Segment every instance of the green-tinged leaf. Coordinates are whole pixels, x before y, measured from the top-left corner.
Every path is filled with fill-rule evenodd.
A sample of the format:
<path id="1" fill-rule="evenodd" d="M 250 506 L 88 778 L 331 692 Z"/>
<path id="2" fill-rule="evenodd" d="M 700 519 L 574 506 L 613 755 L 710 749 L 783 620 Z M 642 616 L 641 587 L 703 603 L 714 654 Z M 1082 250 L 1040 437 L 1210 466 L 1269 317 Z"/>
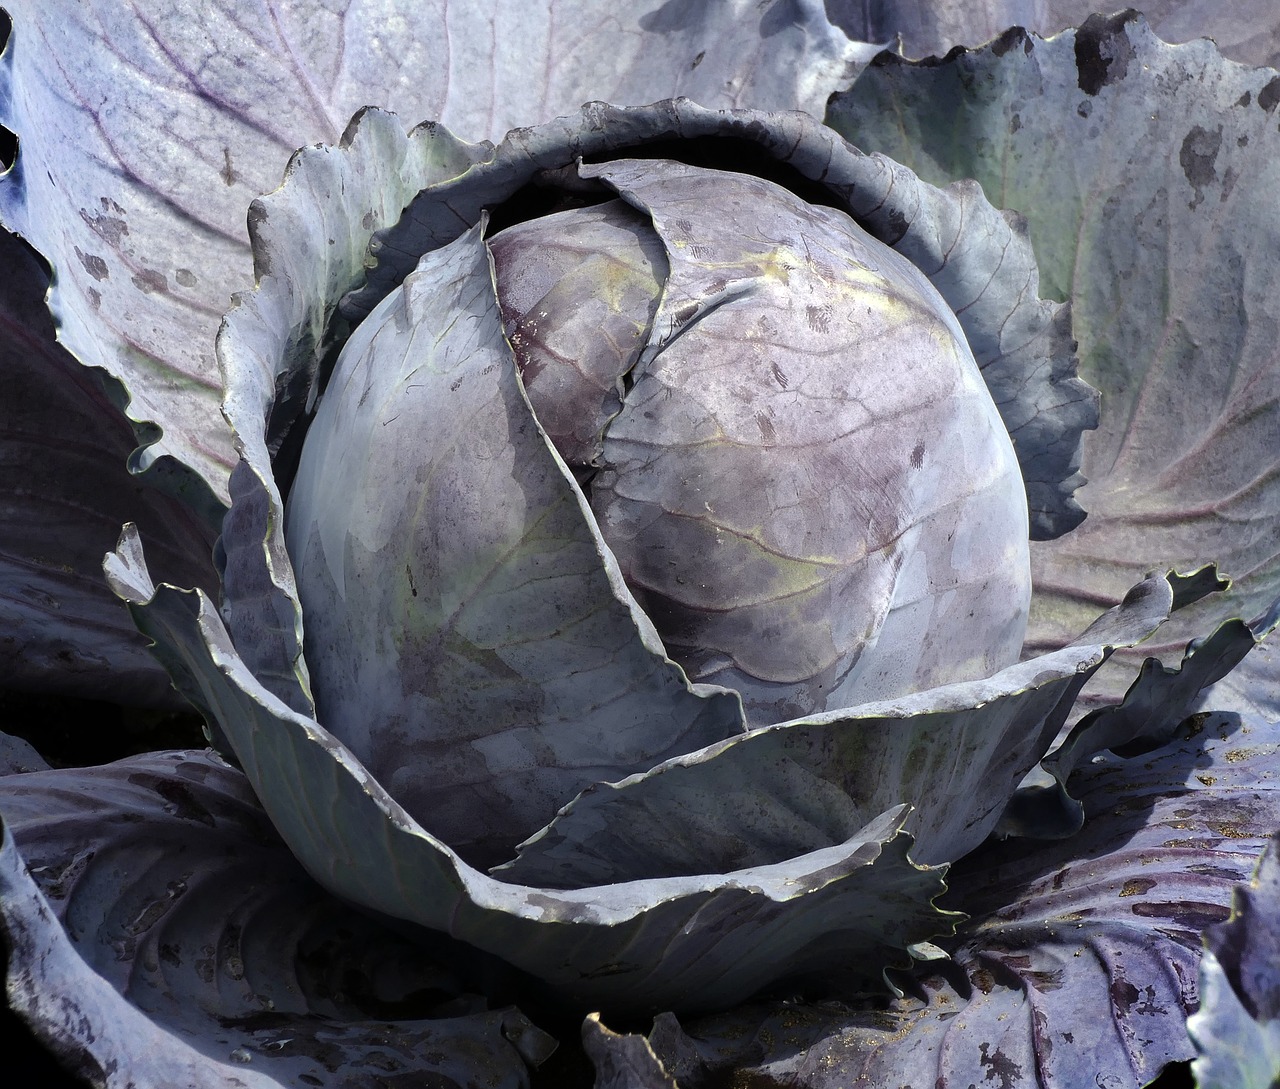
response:
<path id="1" fill-rule="evenodd" d="M 1065 533 L 1084 516 L 1072 495 L 1081 482 L 1077 472 L 1082 431 L 1096 425 L 1096 391 L 1077 378 L 1067 309 L 1039 299 L 1036 265 L 1019 221 L 996 212 L 972 183 L 937 191 L 891 160 L 863 154 L 805 115 L 709 110 L 683 99 L 640 109 L 621 109 L 592 102 L 579 114 L 533 129 L 513 132 L 468 172 L 419 193 L 397 226 L 379 233 L 370 247 L 376 261 L 365 287 L 344 300 L 343 312 L 354 321 L 365 314 L 412 270 L 421 254 L 453 240 L 478 220 L 483 209 L 497 206 L 531 183 L 564 183 L 581 157 L 591 161 L 639 153 L 647 145 L 660 144 L 664 154 L 684 154 L 700 165 L 754 171 L 797 187 L 806 200 L 838 206 L 874 237 L 899 251 L 922 271 L 955 312 L 1018 451 L 1028 494 L 1033 538 Z"/>
<path id="2" fill-rule="evenodd" d="M 858 1084 L 956 1089 L 993 1084 L 1012 1089 L 1135 1089 L 1150 1082 L 1167 1063 L 1192 1057 L 1185 1018 L 1196 1006 L 1202 930 L 1227 918 L 1234 887 L 1246 878 L 1280 818 L 1280 728 L 1261 719 L 1243 725 L 1229 716 L 1212 719 L 1199 736 L 1128 761 L 1108 756 L 1081 770 L 1077 783 L 1089 816 L 1079 836 L 1054 843 L 991 842 L 951 869 L 952 903 L 972 916 L 951 943 L 954 962 L 922 964 L 912 977 L 894 975 L 905 995 L 880 1007 L 801 1001 L 693 1021 L 681 1032 L 671 1018 L 660 1018 L 648 1040 L 658 1057 L 684 1085 L 704 1083 L 710 1072 L 731 1070 L 743 1084 L 777 1082 L 801 1089 L 839 1089 Z"/>
<path id="3" fill-rule="evenodd" d="M 1143 639 L 1167 616 L 1173 597 L 1166 579 L 1153 575 L 1066 649 L 1008 668 L 985 680 L 958 684 L 769 727 L 669 762 L 619 783 L 593 786 L 568 805 L 544 833 L 523 845 L 518 859 L 497 871 L 507 879 L 537 883 L 579 885 L 770 863 L 844 839 L 874 814 L 900 802 L 915 807 L 907 823 L 917 838 L 912 857 L 933 863 L 955 860 L 989 834 L 1014 788 L 1052 742 L 1083 683 L 1113 648 Z"/>
<path id="4" fill-rule="evenodd" d="M 1213 684 L 1232 673 L 1275 625 L 1274 618 L 1252 627 L 1238 620 L 1227 621 L 1210 635 L 1189 645 L 1180 665 L 1166 668 L 1157 658 L 1146 658 L 1136 679 L 1119 704 L 1093 711 L 1080 720 L 1048 757 L 1024 781 L 1001 820 L 999 831 L 1006 835 L 1053 837 L 1075 834 L 1084 818 L 1082 807 L 1070 794 L 1068 778 L 1092 755 L 1106 749 L 1123 750 L 1136 743 L 1151 749 L 1169 742 L 1199 705 L 1217 706 L 1206 693 Z"/>
<path id="5" fill-rule="evenodd" d="M 954 314 L 917 268 L 836 209 L 812 204 L 762 178 L 664 160 L 622 159 L 580 169 L 583 176 L 602 180 L 650 217 L 668 252 L 669 272 L 644 354 L 604 435 L 600 472 L 590 481 L 590 501 L 605 540 L 671 654 L 694 679 L 739 691 L 753 726 L 991 675 L 1019 658 L 1029 593 L 1026 493 L 1012 445 Z"/>
<path id="6" fill-rule="evenodd" d="M 169 707 L 180 701 L 101 575 L 101 557 L 116 541 L 122 521 L 138 521 L 153 543 L 159 566 L 170 580 L 211 589 L 217 582 L 209 559 L 213 535 L 189 507 L 126 472 L 125 463 L 134 445 L 132 430 L 109 398 L 99 374 L 81 368 L 57 343 L 44 300 L 50 278 L 35 256 L 15 236 L 0 230 L 0 437 L 0 687 L 108 700 L 134 706 Z"/>
<path id="7" fill-rule="evenodd" d="M 1272 1089 L 1280 1080 L 1280 945 L 1280 834 L 1271 839 L 1250 882 L 1236 889 L 1231 920 L 1209 929 L 1200 968 L 1200 1008 L 1188 1021 L 1188 1030 L 1199 1053 L 1192 1066 L 1199 1089 Z"/>
<path id="8" fill-rule="evenodd" d="M 0 916 L 10 944 L 8 991 L 11 1004 L 72 1069 L 111 1089 L 133 1086 L 274 1087 L 302 1085 L 348 1089 L 391 1078 L 463 1083 L 472 1078 L 513 1089 L 528 1085 L 526 1062 L 544 1059 L 552 1042 L 515 1010 L 486 1011 L 433 962 L 429 953 L 318 889 L 282 844 L 242 776 L 209 753 L 155 753 L 96 768 L 48 771 L 0 779 L 6 841 L 0 856 Z"/>
<path id="9" fill-rule="evenodd" d="M 1026 654 L 1061 645 L 1094 609 L 1117 600 L 1138 573 L 1158 564 L 1190 569 L 1211 560 L 1234 579 L 1232 589 L 1184 610 L 1151 651 L 1174 661 L 1189 640 L 1236 616 L 1253 622 L 1280 596 L 1280 367 L 1276 366 L 1279 224 L 1273 197 L 1280 184 L 1280 135 L 1276 123 L 1280 76 L 1227 63 L 1208 41 L 1173 47 L 1159 42 L 1138 15 L 1103 17 L 1049 41 L 1011 34 L 992 46 L 924 67 L 884 59 L 831 108 L 830 119 L 849 138 L 905 161 L 934 183 L 975 177 L 995 204 L 1024 214 L 1048 291 L 1070 299 L 1083 376 L 1103 390 L 1103 423 L 1086 444 L 1085 524 L 1065 538 L 1032 546 L 1035 592 Z M 1121 654 L 1085 695 L 1094 703 L 1115 702 L 1127 686 L 1137 654 Z"/>
<path id="10" fill-rule="evenodd" d="M 567 799 L 594 781 L 619 778 L 744 731 L 741 703 L 732 692 L 710 686 L 690 686 L 629 594 L 576 485 L 531 414 L 503 328 L 487 249 L 479 229 L 424 257 L 415 273 L 364 320 L 348 341 L 311 426 L 289 502 L 286 531 L 306 624 L 306 652 L 320 720 L 417 821 L 473 861 L 505 862 L 515 844 L 545 825 Z"/>
<path id="11" fill-rule="evenodd" d="M 730 1004 L 777 978 L 820 971 L 865 980 L 896 960 L 904 947 L 952 926 L 953 917 L 931 906 L 942 887 L 940 869 L 917 866 L 908 859 L 911 837 L 900 832 L 905 806 L 880 815 L 847 841 L 782 863 L 733 873 L 671 878 L 568 892 L 506 884 L 470 868 L 449 848 L 426 833 L 340 743 L 313 721 L 289 709 L 249 674 L 204 594 L 151 585 L 136 535 L 131 529 L 108 560 L 108 576 L 185 689 L 222 729 L 278 831 L 314 877 L 334 893 L 374 910 L 450 935 L 527 971 L 572 1000 L 609 1009 L 708 1008 Z"/>
<path id="12" fill-rule="evenodd" d="M 124 384 L 143 441 L 138 466 L 168 453 L 191 465 L 224 502 L 235 452 L 219 407 L 222 390 L 212 342 L 231 295 L 253 282 L 244 214 L 252 198 L 275 188 L 290 153 L 307 143 L 338 141 L 352 112 L 370 103 L 399 111 L 409 124 L 433 117 L 475 140 L 552 118 L 596 97 L 637 104 L 682 91 L 712 104 L 819 111 L 826 97 L 875 52 L 832 27 L 817 0 L 784 0 L 759 13 L 753 0 L 713 0 L 676 11 L 658 0 L 606 11 L 594 0 L 483 0 L 473 3 L 366 0 L 355 5 L 272 0 L 250 7 L 219 0 L 194 12 L 182 0 L 90 5 L 14 0 L 6 6 L 14 27 L 0 67 L 0 121 L 20 137 L 19 165 L 0 180 L 0 221 L 28 239 L 58 270 L 53 303 L 64 344 L 82 361 L 107 370 Z"/>

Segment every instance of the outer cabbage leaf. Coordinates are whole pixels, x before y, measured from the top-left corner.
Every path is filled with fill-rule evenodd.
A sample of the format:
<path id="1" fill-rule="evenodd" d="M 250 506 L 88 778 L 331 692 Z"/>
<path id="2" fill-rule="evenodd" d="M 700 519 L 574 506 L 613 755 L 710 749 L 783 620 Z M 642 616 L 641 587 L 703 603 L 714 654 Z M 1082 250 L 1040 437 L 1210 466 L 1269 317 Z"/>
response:
<path id="1" fill-rule="evenodd" d="M 56 341 L 44 300 L 50 277 L 37 259 L 15 236 L 0 230 L 0 371 L 5 377 L 0 402 L 0 598 L 0 687 L 112 700 L 132 706 L 172 707 L 179 701 L 129 617 L 100 575 L 100 555 L 116 541 L 122 521 L 137 521 L 154 544 L 158 567 L 173 581 L 210 588 L 217 583 L 211 564 L 212 532 L 189 506 L 129 476 L 124 464 L 135 443 L 131 429 L 112 401 L 99 373 L 84 370 Z"/>
<path id="2" fill-rule="evenodd" d="M 1104 391 L 1101 429 L 1086 442 L 1084 502 L 1090 518 L 1069 537 L 1033 546 L 1035 592 L 1026 654 L 1061 645 L 1099 605 L 1117 600 L 1138 573 L 1153 563 L 1194 567 L 1211 558 L 1235 580 L 1231 589 L 1187 609 L 1149 652 L 1172 658 L 1192 639 L 1231 617 L 1263 617 L 1280 595 L 1280 372 L 1274 351 L 1280 335 L 1275 305 L 1280 231 L 1272 196 L 1280 184 L 1280 76 L 1227 63 L 1208 41 L 1170 47 L 1157 40 L 1138 15 L 1093 18 L 1079 30 L 1044 42 L 1013 31 L 988 47 L 924 67 L 885 59 L 831 107 L 830 122 L 851 138 L 903 159 L 929 178 L 976 177 L 995 204 L 1024 212 L 1048 291 L 1071 298 L 1083 374 Z M 1084 697 L 1110 703 L 1120 697 L 1136 656 L 1121 653 Z M 1232 684 L 1248 689 L 1255 668 L 1247 658 Z"/>
<path id="3" fill-rule="evenodd" d="M 955 960 L 921 964 L 911 976 L 895 976 L 904 996 L 879 1009 L 850 1009 L 838 1000 L 747 1009 L 687 1023 L 685 1030 L 671 1017 L 659 1018 L 648 1040 L 657 1058 L 683 1084 L 697 1084 L 715 1070 L 735 1069 L 738 1079 L 771 1079 L 803 1089 L 835 1089 L 859 1083 L 963 1089 L 972 1085 L 1135 1089 L 1154 1078 L 1165 1064 L 1193 1056 L 1184 1018 L 1196 1007 L 1202 930 L 1227 918 L 1234 887 L 1249 874 L 1280 817 L 1280 781 L 1276 773 L 1280 727 L 1260 719 L 1242 724 L 1234 715 L 1192 719 L 1189 733 L 1161 749 L 1127 760 L 1109 755 L 1082 769 L 1073 783 L 1089 814 L 1079 836 L 1054 843 L 1023 841 L 990 842 L 952 868 L 953 904 L 973 916 L 947 944 Z"/>
<path id="4" fill-rule="evenodd" d="M 825 0 L 829 17 L 855 39 L 884 41 L 900 35 L 902 53 L 909 57 L 944 56 L 953 46 L 978 47 L 1015 25 L 1046 37 L 1080 25 L 1101 6 L 1094 0 L 856 0 Z M 1269 0 L 1148 0 L 1141 7 L 1156 34 L 1165 41 L 1181 43 L 1204 37 L 1213 39 L 1227 58 L 1253 65 L 1280 66 L 1280 13 Z"/>
<path id="5" fill-rule="evenodd" d="M 9 5 L 14 29 L 0 65 L 0 121 L 20 138 L 18 164 L 0 179 L 0 221 L 28 239 L 59 271 L 53 303 L 63 342 L 76 357 L 121 379 L 143 442 L 136 466 L 168 453 L 191 466 L 224 503 L 234 450 L 219 408 L 222 391 L 212 342 L 230 295 L 251 283 L 243 212 L 253 198 L 274 188 L 289 154 L 310 141 L 336 142 L 353 111 L 373 101 L 413 120 L 434 116 L 476 139 L 553 117 L 597 96 L 642 103 L 683 89 L 715 104 L 820 109 L 823 101 L 872 52 L 832 27 L 816 0 L 780 0 L 760 14 L 749 0 L 713 0 L 676 9 L 655 0 L 620 11 L 586 0 L 494 0 L 464 4 L 410 0 L 274 0 L 249 7 L 223 0 L 195 12 L 177 0 L 66 5 L 17 0 Z"/>
<path id="6" fill-rule="evenodd" d="M 1269 843 L 1250 882 L 1236 889 L 1231 920 L 1209 929 L 1200 968 L 1200 1009 L 1188 1020 L 1188 1030 L 1200 1053 L 1191 1066 L 1199 1089 L 1269 1089 L 1280 1081 L 1280 983 L 1276 969 L 1280 961 L 1280 834 Z"/>
<path id="7" fill-rule="evenodd" d="M 566 892 L 507 884 L 475 871 L 443 843 L 426 833 L 342 745 L 315 722 L 272 695 L 246 668 L 204 594 L 151 584 L 135 531 L 127 527 L 118 550 L 107 557 L 107 575 L 187 697 L 218 724 L 281 835 L 311 874 L 333 893 L 376 911 L 449 935 L 525 970 L 575 1001 L 617 1009 L 710 1008 L 731 1003 L 780 977 L 832 970 L 865 980 L 899 957 L 907 946 L 952 925 L 954 917 L 931 905 L 943 888 L 940 869 L 917 866 L 908 859 L 911 837 L 900 831 L 908 807 L 899 806 L 878 816 L 844 842 L 781 863 L 729 873 L 643 881 Z"/>
<path id="8" fill-rule="evenodd" d="M 918 841 L 912 856 L 929 863 L 955 860 L 979 844 L 995 826 L 1014 787 L 1052 742 L 1083 684 L 1113 648 L 1143 639 L 1168 616 L 1173 597 L 1168 581 L 1155 575 L 1134 589 L 1123 604 L 1102 617 L 1066 649 L 1010 667 L 983 681 L 961 683 L 769 727 L 669 762 L 619 783 L 594 785 L 568 805 L 543 834 L 522 845 L 520 858 L 496 871 L 511 880 L 572 885 L 683 872 L 698 864 L 729 868 L 773 862 L 843 838 L 889 804 L 909 801 L 915 808 L 908 822 Z"/>
<path id="9" fill-rule="evenodd" d="M 110 1089 L 137 1085 L 267 1089 L 300 1084 L 338 1089 L 390 1078 L 441 1079 L 460 1084 L 475 1077 L 511 1089 L 527 1086 L 527 1065 L 545 1058 L 554 1043 L 513 1009 L 485 1012 L 483 1001 L 459 993 L 456 981 L 423 949 L 318 889 L 281 843 L 241 775 L 210 753 L 155 753 L 96 768 L 46 771 L 0 779 L 5 842 L 0 853 L 0 919 L 9 947 L 9 1001 L 72 1071 Z"/>

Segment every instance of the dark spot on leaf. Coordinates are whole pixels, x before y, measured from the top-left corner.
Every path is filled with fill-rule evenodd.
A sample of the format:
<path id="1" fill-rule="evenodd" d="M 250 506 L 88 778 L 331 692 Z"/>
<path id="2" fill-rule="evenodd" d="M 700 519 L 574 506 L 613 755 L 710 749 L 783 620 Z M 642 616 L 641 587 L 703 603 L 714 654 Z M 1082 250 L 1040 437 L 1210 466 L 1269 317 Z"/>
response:
<path id="1" fill-rule="evenodd" d="M 1012 1089 L 1023 1084 L 1021 1066 L 998 1049 L 989 1052 L 990 1045 L 984 1041 L 980 1046 L 980 1061 L 988 1072 L 984 1079 L 984 1084 L 998 1078 L 999 1089 Z"/>
<path id="2" fill-rule="evenodd" d="M 416 598 L 418 594 L 412 572 L 410 566 L 406 563 L 405 571 L 411 592 L 412 597 Z"/>
<path id="3" fill-rule="evenodd" d="M 762 411 L 755 414 L 755 418 L 761 434 L 762 438 L 767 445 L 772 445 L 776 439 L 776 432 L 773 424 L 767 413 Z"/>
<path id="4" fill-rule="evenodd" d="M 110 216 L 99 213 L 92 215 L 82 208 L 79 214 L 82 219 L 96 234 L 113 247 L 119 247 L 122 237 L 129 234 L 128 227 L 124 220 L 115 216 Z"/>
<path id="5" fill-rule="evenodd" d="M 908 229 L 908 221 L 904 213 L 896 208 L 889 211 L 887 219 L 889 228 L 887 236 L 879 239 L 889 245 L 892 245 L 901 239 Z"/>
<path id="6" fill-rule="evenodd" d="M 129 776 L 129 782 L 154 790 L 167 803 L 166 810 L 179 818 L 192 821 L 213 827 L 216 821 L 204 805 L 197 801 L 191 791 L 185 784 L 161 778 L 151 774 L 141 772 Z"/>
<path id="7" fill-rule="evenodd" d="M 697 304 L 691 302 L 680 307 L 673 315 L 673 324 L 678 327 L 685 325 L 697 315 L 699 309 Z"/>
<path id="8" fill-rule="evenodd" d="M 1157 883 L 1153 878 L 1133 878 L 1126 881 L 1119 893 L 1120 897 L 1129 897 L 1137 895 L 1142 895 L 1150 891 Z"/>
<path id="9" fill-rule="evenodd" d="M 1015 113 L 1012 116 L 1009 123 L 1009 131 L 1011 135 L 1018 132 L 1021 127 L 1021 120 L 1020 115 Z"/>
<path id="10" fill-rule="evenodd" d="M 825 333 L 829 331 L 831 308 L 827 306 L 821 306 L 807 305 L 806 310 L 806 319 L 809 327 L 813 332 Z"/>
<path id="11" fill-rule="evenodd" d="M 699 16 L 695 6 L 689 4 L 684 0 L 667 0 L 662 6 L 638 19 L 642 30 L 653 33 L 664 33 L 684 31 L 693 27 L 696 23 Z"/>
<path id="12" fill-rule="evenodd" d="M 189 269 L 181 268 L 176 270 L 175 274 L 175 278 L 181 286 L 190 288 L 196 285 L 198 279 Z"/>
<path id="13" fill-rule="evenodd" d="M 1125 31 L 1126 24 L 1138 17 L 1136 12 L 1129 10 L 1113 16 L 1093 15 L 1077 30 L 1074 46 L 1079 88 L 1090 96 L 1096 95 L 1105 87 L 1126 78 L 1129 62 L 1136 55 Z"/>
<path id="14" fill-rule="evenodd" d="M 92 254 L 86 254 L 76 246 L 75 252 L 85 269 L 95 280 L 100 282 L 109 278 L 109 270 L 104 260 L 100 256 Z"/>
<path id="15" fill-rule="evenodd" d="M 1077 107 L 1076 113 L 1082 118 L 1087 118 L 1091 115 L 1092 109 L 1092 102 L 1085 98 Z"/>
<path id="16" fill-rule="evenodd" d="M 224 160 L 224 166 L 220 174 L 224 182 L 228 187 L 234 185 L 238 179 L 238 175 L 233 168 L 231 154 L 229 148 L 224 146 L 223 150 Z"/>
<path id="17" fill-rule="evenodd" d="M 1182 142 L 1179 158 L 1184 174 L 1196 194 L 1189 207 L 1193 209 L 1203 200 L 1203 188 L 1217 181 L 1216 158 L 1221 146 L 1222 136 L 1222 125 L 1212 132 L 1198 125 L 1192 127 Z"/>
<path id="18" fill-rule="evenodd" d="M 696 69 L 701 63 L 705 57 L 705 51 L 699 51 L 696 55 L 691 65 L 691 70 Z"/>
<path id="19" fill-rule="evenodd" d="M 1280 76 L 1272 78 L 1257 94 L 1257 104 L 1266 112 L 1271 112 L 1280 101 Z"/>
<path id="20" fill-rule="evenodd" d="M 1235 103 L 1236 106 L 1247 107 L 1252 100 L 1252 93 L 1246 90 Z"/>
<path id="21" fill-rule="evenodd" d="M 1127 1013 L 1140 996 L 1139 990 L 1131 983 L 1123 979 L 1118 979 L 1112 982 L 1110 989 L 1111 1000 L 1115 1009 L 1122 1013 Z"/>
<path id="22" fill-rule="evenodd" d="M 789 384 L 789 378 L 776 362 L 771 364 L 770 369 L 773 377 L 781 389 L 787 389 Z"/>
<path id="23" fill-rule="evenodd" d="M 247 227 L 251 238 L 255 236 L 269 217 L 266 207 L 259 201 L 255 200 L 250 205 L 247 217 Z M 271 270 L 271 262 L 269 253 L 266 247 L 260 247 L 255 252 L 255 271 L 259 277 L 268 276 Z"/>
<path id="24" fill-rule="evenodd" d="M 1169 903 L 1152 903 L 1144 901 L 1137 901 L 1131 905 L 1131 912 L 1139 917 L 1169 920 L 1189 928 L 1200 931 L 1213 924 L 1225 921 L 1230 915 L 1230 910 L 1226 905 L 1211 904 L 1199 902 Z"/>
<path id="25" fill-rule="evenodd" d="M 101 308 L 101 295 L 96 289 L 90 288 L 88 290 L 88 294 L 91 304 L 96 311 Z"/>
<path id="26" fill-rule="evenodd" d="M 913 449 L 910 458 L 910 463 L 913 468 L 920 469 L 923 464 L 925 449 L 923 443 L 917 443 Z"/>
<path id="27" fill-rule="evenodd" d="M 1248 874 L 1229 867 L 1206 863 L 1187 866 L 1188 872 L 1203 876 L 1220 878 L 1235 883 L 1248 880 Z"/>
<path id="28" fill-rule="evenodd" d="M 375 219 L 372 211 L 368 211 L 363 216 L 361 222 L 362 228 L 366 230 L 372 230 L 374 225 Z"/>
<path id="29" fill-rule="evenodd" d="M 169 290 L 167 278 L 161 273 L 152 269 L 145 269 L 131 277 L 131 282 L 145 294 L 159 293 L 166 294 Z"/>

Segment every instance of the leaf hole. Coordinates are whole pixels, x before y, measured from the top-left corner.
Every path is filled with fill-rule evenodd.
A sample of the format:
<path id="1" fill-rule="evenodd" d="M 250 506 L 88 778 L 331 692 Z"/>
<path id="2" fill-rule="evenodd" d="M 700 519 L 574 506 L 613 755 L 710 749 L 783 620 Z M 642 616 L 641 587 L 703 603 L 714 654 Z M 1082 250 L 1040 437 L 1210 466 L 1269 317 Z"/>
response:
<path id="1" fill-rule="evenodd" d="M 7 172 L 13 167 L 16 161 L 18 148 L 18 140 L 15 134 L 7 128 L 0 126 L 0 173 Z"/>

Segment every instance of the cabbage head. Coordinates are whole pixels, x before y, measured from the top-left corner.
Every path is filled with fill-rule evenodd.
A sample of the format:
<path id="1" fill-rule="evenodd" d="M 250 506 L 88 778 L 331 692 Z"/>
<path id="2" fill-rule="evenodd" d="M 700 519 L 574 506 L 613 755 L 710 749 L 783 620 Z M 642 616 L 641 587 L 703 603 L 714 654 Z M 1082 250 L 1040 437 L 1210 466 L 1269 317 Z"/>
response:
<path id="1" fill-rule="evenodd" d="M 407 135 L 392 115 L 363 111 L 338 149 L 298 154 L 279 193 L 254 207 L 264 282 L 228 316 L 218 343 L 242 454 L 220 543 L 223 607 L 149 586 L 136 535 L 127 531 L 107 573 L 305 866 L 337 895 L 492 954 L 582 1005 L 619 1011 L 714 1010 L 781 980 L 869 981 L 954 922 L 934 904 L 945 869 L 994 831 L 1009 799 L 1067 722 L 1076 692 L 1115 647 L 1132 645 L 1213 582 L 1150 577 L 1063 650 L 1020 663 L 1030 587 L 1028 531 L 1045 538 L 1076 524 L 1080 434 L 1096 422 L 1096 394 L 1078 378 L 1063 307 L 1039 300 L 1026 238 L 971 185 L 938 191 L 888 159 L 863 154 L 805 116 L 713 111 L 680 100 L 630 110 L 599 105 L 492 145 L 463 145 L 430 124 Z M 365 268 L 359 223 L 417 171 L 405 215 L 368 241 L 375 265 Z M 384 182 L 367 147 L 391 142 L 394 181 Z"/>

